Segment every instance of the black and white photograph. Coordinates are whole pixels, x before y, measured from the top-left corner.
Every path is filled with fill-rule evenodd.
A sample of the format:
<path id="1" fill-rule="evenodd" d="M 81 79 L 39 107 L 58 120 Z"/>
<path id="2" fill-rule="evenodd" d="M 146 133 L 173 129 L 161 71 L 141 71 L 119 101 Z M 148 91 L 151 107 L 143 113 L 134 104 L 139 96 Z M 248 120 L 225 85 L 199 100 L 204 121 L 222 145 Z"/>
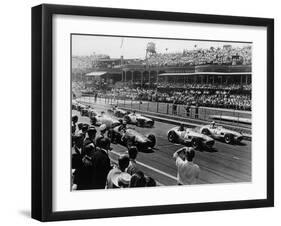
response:
<path id="1" fill-rule="evenodd" d="M 127 189 L 139 187 L 147 188 L 166 186 L 203 186 L 207 184 L 252 183 L 252 59 L 253 43 L 241 40 L 226 41 L 222 40 L 186 39 L 158 37 L 150 37 L 85 34 L 72 33 L 70 39 L 71 91 L 71 144 L 69 148 L 71 155 L 71 191 L 99 189 Z"/>

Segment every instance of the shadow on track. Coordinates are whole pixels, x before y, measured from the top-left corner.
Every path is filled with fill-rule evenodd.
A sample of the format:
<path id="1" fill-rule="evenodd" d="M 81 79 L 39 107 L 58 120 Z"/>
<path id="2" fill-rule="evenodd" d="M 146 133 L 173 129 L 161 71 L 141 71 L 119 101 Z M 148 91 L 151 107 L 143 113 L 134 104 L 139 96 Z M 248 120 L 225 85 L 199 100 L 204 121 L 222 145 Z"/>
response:
<path id="1" fill-rule="evenodd" d="M 202 148 L 197 151 L 204 152 L 208 152 L 213 153 L 218 152 L 218 149 L 214 148 Z"/>

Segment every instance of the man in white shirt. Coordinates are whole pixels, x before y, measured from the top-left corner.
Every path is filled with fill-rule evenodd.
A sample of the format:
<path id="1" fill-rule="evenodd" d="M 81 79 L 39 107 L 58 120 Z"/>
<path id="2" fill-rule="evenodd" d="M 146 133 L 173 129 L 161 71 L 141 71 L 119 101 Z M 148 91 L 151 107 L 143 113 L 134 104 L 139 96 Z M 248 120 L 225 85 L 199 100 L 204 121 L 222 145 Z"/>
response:
<path id="1" fill-rule="evenodd" d="M 176 165 L 178 170 L 177 174 L 178 184 L 181 185 L 185 185 L 196 184 L 196 180 L 197 180 L 199 176 L 200 170 L 199 166 L 197 164 L 193 163 L 193 159 L 195 155 L 195 152 L 193 148 L 184 147 L 174 152 L 173 157 L 176 161 Z"/>

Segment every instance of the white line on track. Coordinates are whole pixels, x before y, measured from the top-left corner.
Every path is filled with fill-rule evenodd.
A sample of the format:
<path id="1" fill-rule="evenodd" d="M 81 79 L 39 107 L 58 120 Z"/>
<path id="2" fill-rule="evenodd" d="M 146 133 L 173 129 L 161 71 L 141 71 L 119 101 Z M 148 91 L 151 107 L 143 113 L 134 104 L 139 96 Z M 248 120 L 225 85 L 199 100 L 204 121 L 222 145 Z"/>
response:
<path id="1" fill-rule="evenodd" d="M 169 174 L 155 168 L 141 162 L 137 161 L 137 165 L 138 164 L 142 166 L 158 173 L 170 178 L 171 179 L 175 180 L 176 182 L 177 180 L 177 178 Z M 111 153 L 115 154 L 119 156 L 121 155 L 117 152 L 112 150 Z"/>

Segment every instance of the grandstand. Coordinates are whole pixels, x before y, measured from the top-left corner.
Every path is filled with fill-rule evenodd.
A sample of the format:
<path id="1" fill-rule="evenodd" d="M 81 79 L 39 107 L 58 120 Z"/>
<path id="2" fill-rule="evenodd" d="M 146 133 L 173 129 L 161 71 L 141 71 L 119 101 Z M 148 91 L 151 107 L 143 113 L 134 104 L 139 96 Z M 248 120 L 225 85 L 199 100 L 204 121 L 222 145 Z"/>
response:
<path id="1" fill-rule="evenodd" d="M 100 59 L 95 57 L 90 71 L 88 70 L 83 74 L 82 79 L 87 89 L 98 90 L 101 92 L 110 94 L 114 93 L 115 96 L 130 96 L 131 99 L 166 102 L 170 103 L 185 104 L 213 107 L 232 108 L 244 110 L 251 110 L 251 90 L 252 76 L 251 55 L 252 53 L 251 46 L 237 47 L 233 47 L 230 45 L 226 45 L 221 48 L 216 48 L 189 50 L 185 50 L 181 53 L 158 53 L 154 52 L 146 55 L 146 59 L 124 59 L 122 55 L 120 58 L 101 57 Z M 84 58 L 88 61 L 84 65 L 89 65 L 88 58 Z M 80 59 L 78 65 L 82 65 Z"/>

